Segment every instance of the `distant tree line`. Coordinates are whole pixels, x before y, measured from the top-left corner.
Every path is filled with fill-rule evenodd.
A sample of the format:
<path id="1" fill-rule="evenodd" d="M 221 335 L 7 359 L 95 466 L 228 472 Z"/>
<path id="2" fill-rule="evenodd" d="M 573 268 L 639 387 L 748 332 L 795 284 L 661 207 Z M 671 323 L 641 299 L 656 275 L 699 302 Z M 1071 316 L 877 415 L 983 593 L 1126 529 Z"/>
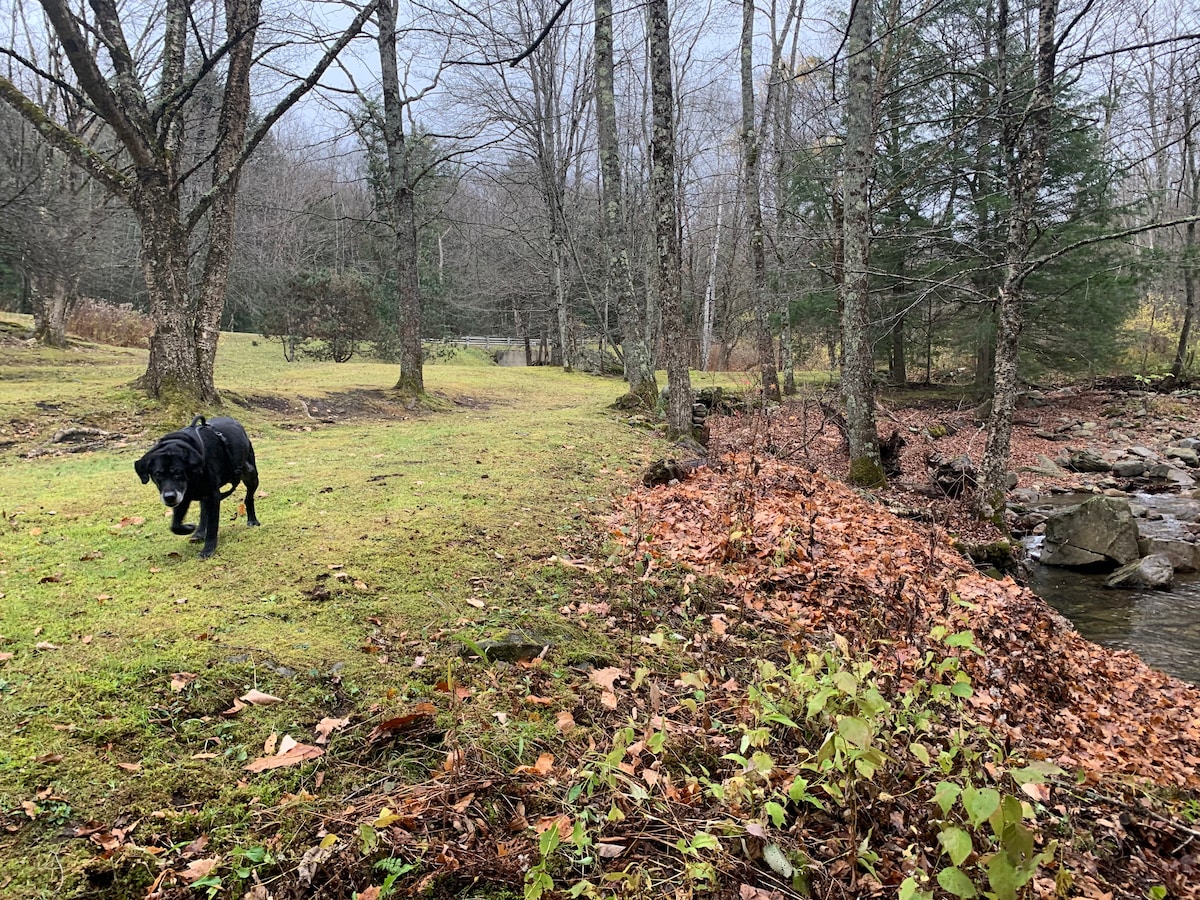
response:
<path id="1" fill-rule="evenodd" d="M 1156 342 L 1143 364 L 1186 376 L 1193 366 L 1200 169 L 1195 148 L 1200 110 L 1200 12 L 1184 0 L 1157 0 L 1134 20 L 1116 0 L 1060 9 L 1058 0 L 852 3 L 828 23 L 800 0 L 703 7 L 660 0 L 614 11 L 610 0 L 510 0 L 465 6 L 373 0 L 337 35 L 297 17 L 275 22 L 256 0 L 232 0 L 221 9 L 173 0 L 143 16 L 99 3 L 74 13 L 59 0 L 42 0 L 47 42 L 8 21 L 0 92 L 0 286 L 5 305 L 34 312 L 39 338 L 61 344 L 66 311 L 83 296 L 143 308 L 154 324 L 145 388 L 216 397 L 210 366 L 218 327 L 278 336 L 289 356 L 305 347 L 337 359 L 366 346 L 400 363 L 399 389 L 421 392 L 420 338 L 489 331 L 552 347 L 555 365 L 596 369 L 605 356 L 621 361 L 631 393 L 648 404 L 658 391 L 654 370 L 669 369 L 672 428 L 687 431 L 688 369 L 751 365 L 768 400 L 794 391 L 797 365 L 840 368 L 855 458 L 867 483 L 881 476 L 872 410 L 877 382 L 929 381 L 949 366 L 967 373 L 991 409 L 989 472 L 1003 472 L 1012 399 L 1021 381 L 1047 371 L 1104 372 L 1120 361 L 1143 323 Z M 309 35 L 309 51 L 272 61 L 286 31 Z M 374 63 L 368 76 L 342 61 L 349 46 Z"/>

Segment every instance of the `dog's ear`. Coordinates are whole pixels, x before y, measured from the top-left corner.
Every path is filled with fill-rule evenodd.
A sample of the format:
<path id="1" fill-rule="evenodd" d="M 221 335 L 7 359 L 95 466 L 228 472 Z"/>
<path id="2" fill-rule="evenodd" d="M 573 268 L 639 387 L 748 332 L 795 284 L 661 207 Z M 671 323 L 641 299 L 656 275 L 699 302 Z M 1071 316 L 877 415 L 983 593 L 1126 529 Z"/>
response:
<path id="1" fill-rule="evenodd" d="M 145 484 L 149 482 L 149 472 L 148 461 L 149 453 L 140 458 L 134 464 L 135 471 L 140 478 L 142 483 Z"/>

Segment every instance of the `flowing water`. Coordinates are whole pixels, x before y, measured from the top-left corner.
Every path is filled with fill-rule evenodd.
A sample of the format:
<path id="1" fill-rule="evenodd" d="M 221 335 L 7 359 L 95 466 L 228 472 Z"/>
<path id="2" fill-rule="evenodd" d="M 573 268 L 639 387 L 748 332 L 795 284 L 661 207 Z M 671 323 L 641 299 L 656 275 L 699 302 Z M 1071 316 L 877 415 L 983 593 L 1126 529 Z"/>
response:
<path id="1" fill-rule="evenodd" d="M 1027 575 L 1029 587 L 1072 622 L 1082 636 L 1106 647 L 1132 650 L 1151 666 L 1187 681 L 1200 684 L 1200 574 L 1177 574 L 1172 590 L 1116 590 L 1103 587 L 1106 574 L 1045 566 L 1033 563 Z M 1171 533 L 1179 526 L 1176 514 L 1189 514 L 1195 502 L 1174 496 L 1138 496 L 1131 498 L 1131 504 L 1144 506 L 1164 516 L 1161 521 L 1138 521 L 1142 530 L 1162 534 Z M 1047 503 L 1047 508 L 1073 502 L 1067 496 Z M 1030 538 L 1028 544 L 1032 550 L 1037 550 L 1041 538 Z"/>

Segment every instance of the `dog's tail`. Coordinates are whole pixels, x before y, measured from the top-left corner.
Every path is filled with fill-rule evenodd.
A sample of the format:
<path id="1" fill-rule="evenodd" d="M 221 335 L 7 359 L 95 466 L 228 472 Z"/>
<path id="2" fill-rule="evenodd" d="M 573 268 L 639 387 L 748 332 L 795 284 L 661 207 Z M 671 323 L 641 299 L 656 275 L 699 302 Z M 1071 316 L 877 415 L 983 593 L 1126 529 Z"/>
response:
<path id="1" fill-rule="evenodd" d="M 193 419 L 189 427 L 203 426 L 207 425 L 206 418 L 201 415 L 196 415 Z"/>

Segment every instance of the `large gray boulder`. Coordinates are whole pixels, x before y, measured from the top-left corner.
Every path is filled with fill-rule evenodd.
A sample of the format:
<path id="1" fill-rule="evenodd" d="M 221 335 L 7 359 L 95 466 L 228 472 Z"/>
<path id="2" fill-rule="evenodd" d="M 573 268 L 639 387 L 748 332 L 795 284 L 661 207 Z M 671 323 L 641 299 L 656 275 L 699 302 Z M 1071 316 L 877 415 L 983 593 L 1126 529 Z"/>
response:
<path id="1" fill-rule="evenodd" d="M 1060 466 L 1074 472 L 1084 473 L 1089 472 L 1107 472 L 1111 470 L 1111 464 L 1095 451 L 1088 449 L 1077 450 L 1069 449 L 1055 462 Z"/>
<path id="2" fill-rule="evenodd" d="M 1160 589 L 1168 589 L 1172 584 L 1174 572 L 1170 561 L 1165 554 L 1155 554 L 1134 561 L 1123 566 L 1111 575 L 1105 582 L 1105 587 L 1133 589 L 1141 588 Z"/>
<path id="3" fill-rule="evenodd" d="M 1046 521 L 1045 541 L 1041 559 L 1042 564 L 1063 567 L 1082 567 L 1103 564 L 1124 565 L 1138 558 L 1138 530 L 1127 500 L 1098 496 L 1081 504 L 1064 508 L 1051 514 Z"/>
<path id="4" fill-rule="evenodd" d="M 1139 548 L 1144 556 L 1162 555 L 1167 557 L 1175 572 L 1188 573 L 1197 571 L 1200 560 L 1200 550 L 1196 543 L 1173 537 L 1161 536 L 1163 537 L 1142 537 L 1139 542 Z"/>

